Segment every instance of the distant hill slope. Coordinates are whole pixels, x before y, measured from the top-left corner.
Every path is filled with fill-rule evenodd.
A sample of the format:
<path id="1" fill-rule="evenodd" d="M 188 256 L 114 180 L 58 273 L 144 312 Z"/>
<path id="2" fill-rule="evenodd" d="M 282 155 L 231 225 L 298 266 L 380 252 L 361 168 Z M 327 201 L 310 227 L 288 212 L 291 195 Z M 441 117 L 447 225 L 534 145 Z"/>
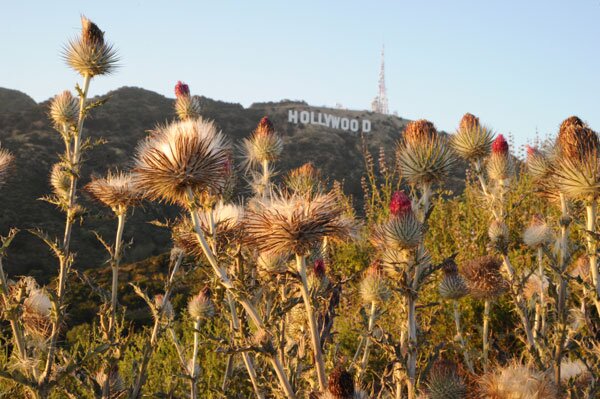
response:
<path id="1" fill-rule="evenodd" d="M 201 97 L 203 116 L 214 120 L 235 144 L 252 131 L 262 116 L 268 115 L 283 138 L 285 146 L 281 162 L 276 166 L 281 173 L 311 160 L 328 179 L 344 181 L 344 191 L 353 195 L 358 203 L 361 197 L 360 179 L 364 172 L 360 134 L 313 124 L 288 123 L 288 111 L 310 111 L 351 118 L 368 119 L 371 123 L 371 132 L 365 136 L 370 150 L 376 154 L 382 145 L 392 160 L 394 145 L 408 121 L 394 116 L 374 114 L 366 111 L 350 111 L 309 106 L 302 102 L 284 101 L 276 103 L 256 103 L 246 109 L 239 104 L 221 102 Z M 16 172 L 0 192 L 0 229 L 3 234 L 12 226 L 24 229 L 39 227 L 54 236 L 61 236 L 63 227 L 63 215 L 51 205 L 38 199 L 50 192 L 48 181 L 49 170 L 63 149 L 59 134 L 52 129 L 47 117 L 48 102 L 37 104 L 28 96 L 17 91 L 0 88 L 0 143 L 16 155 Z M 92 173 L 103 174 L 110 169 L 129 167 L 135 145 L 156 125 L 174 119 L 173 100 L 141 88 L 124 87 L 106 94 L 110 99 L 104 106 L 93 111 L 85 125 L 85 135 L 106 140 L 107 144 L 92 149 L 83 169 L 83 185 Z M 164 252 L 169 246 L 169 233 L 146 223 L 154 219 L 174 218 L 177 214 L 177 209 L 146 203 L 128 219 L 125 235 L 128 240 L 133 238 L 133 246 L 127 250 L 126 260 L 135 261 Z M 90 213 L 86 217 L 83 225 L 75 228 L 72 247 L 77 251 L 76 268 L 100 267 L 107 256 L 93 233 L 97 230 L 108 242 L 113 242 L 114 222 L 111 212 L 89 202 L 83 194 L 83 201 Z M 54 272 L 56 266 L 45 246 L 27 232 L 22 232 L 14 242 L 7 263 L 11 274 L 31 274 L 43 279 Z M 460 191 L 464 174 L 450 178 L 449 186 Z"/>

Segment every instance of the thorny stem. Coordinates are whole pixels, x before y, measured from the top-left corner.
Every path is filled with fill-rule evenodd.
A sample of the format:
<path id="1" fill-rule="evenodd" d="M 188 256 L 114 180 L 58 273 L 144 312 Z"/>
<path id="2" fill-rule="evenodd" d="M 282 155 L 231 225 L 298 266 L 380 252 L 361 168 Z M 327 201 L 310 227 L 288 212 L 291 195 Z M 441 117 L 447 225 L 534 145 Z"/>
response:
<path id="1" fill-rule="evenodd" d="M 262 161 L 263 179 L 262 186 L 263 190 L 262 197 L 264 198 L 268 198 L 270 191 L 270 179 L 269 166 L 269 162 L 268 160 L 264 160 Z"/>
<path id="2" fill-rule="evenodd" d="M 122 257 L 122 239 L 126 218 L 126 210 L 124 210 L 119 212 L 118 217 L 118 223 L 112 265 L 112 277 L 111 300 L 111 314 L 110 327 L 111 333 L 114 331 L 116 320 L 118 285 L 118 275 L 121 257 Z"/>
<path id="3" fill-rule="evenodd" d="M 534 329 L 542 335 L 544 334 L 546 326 L 546 301 L 544 289 L 545 276 L 543 260 L 543 249 L 540 247 L 537 252 L 538 264 L 538 271 L 541 283 L 540 284 L 539 300 L 540 304 L 539 325 L 539 329 Z"/>
<path id="4" fill-rule="evenodd" d="M 27 360 L 27 355 L 25 341 L 24 336 L 19 323 L 17 315 L 10 311 L 8 316 L 15 341 L 16 348 L 19 354 L 19 358 L 23 360 Z M 4 304 L 4 309 L 8 308 L 9 304 L 9 297 L 8 284 L 6 276 L 3 269 L 3 261 L 1 256 L 0 258 L 0 282 L 2 290 L 2 297 Z"/>
<path id="5" fill-rule="evenodd" d="M 408 380 L 408 399 L 416 399 L 416 368 L 417 346 L 416 316 L 416 298 L 409 294 L 407 298 L 407 306 L 408 310 L 407 319 L 408 343 L 408 362 L 407 366 Z"/>
<path id="6" fill-rule="evenodd" d="M 586 227 L 588 231 L 587 238 L 587 242 L 589 261 L 589 266 L 593 284 L 595 288 L 595 294 L 592 298 L 596 307 L 598 315 L 600 315 L 600 282 L 598 274 L 597 247 L 596 238 L 591 235 L 596 232 L 597 205 L 595 199 L 591 199 L 586 206 Z"/>
<path id="7" fill-rule="evenodd" d="M 197 357 L 199 348 L 200 336 L 201 319 L 197 318 L 194 323 L 194 342 L 192 360 L 190 367 L 189 373 L 191 378 L 190 385 L 191 383 L 191 399 L 197 399 L 197 378 L 198 376 L 196 372 L 197 368 L 196 367 Z"/>
<path id="8" fill-rule="evenodd" d="M 70 251 L 69 251 L 72 228 L 75 217 L 76 190 L 79 171 L 80 143 L 85 115 L 85 105 L 90 83 L 92 76 L 85 74 L 83 84 L 82 95 L 80 96 L 78 121 L 74 139 L 72 156 L 70 160 L 72 170 L 68 200 L 68 205 L 62 249 L 63 253 L 60 260 L 59 271 L 57 294 L 57 313 L 52 324 L 52 329 L 49 341 L 47 358 L 44 370 L 40 377 L 40 384 L 46 383 L 50 377 L 54 360 L 56 347 L 64 312 L 62 308 L 62 303 L 68 271 L 70 264 Z"/>
<path id="9" fill-rule="evenodd" d="M 301 283 L 300 288 L 306 311 L 309 327 L 315 360 L 315 366 L 318 380 L 321 391 L 325 391 L 327 387 L 327 380 L 320 342 L 317 324 L 311 300 L 307 282 L 306 269 L 306 260 L 304 256 L 296 254 L 296 266 L 301 279 Z"/>
<path id="10" fill-rule="evenodd" d="M 558 325 L 560 329 L 558 339 L 554 351 L 554 369 L 555 382 L 560 389 L 561 375 L 561 364 L 564 351 L 564 345 L 566 337 L 566 299 L 567 283 L 562 274 L 567 268 L 566 260 L 569 254 L 568 236 L 569 224 L 569 211 L 567 202 L 564 194 L 560 192 L 561 216 L 561 229 L 559 253 L 559 268 L 561 272 L 558 276 L 559 280 L 558 295 L 556 306 L 558 321 Z"/>
<path id="11" fill-rule="evenodd" d="M 483 335 L 482 333 L 483 339 L 483 368 L 487 373 L 488 365 L 489 341 L 489 330 L 490 308 L 490 300 L 486 299 L 484 302 L 483 328 Z"/>
<path id="12" fill-rule="evenodd" d="M 365 337 L 365 343 L 363 356 L 361 360 L 360 367 L 358 375 L 358 381 L 361 381 L 362 377 L 363 376 L 367 366 L 370 350 L 370 340 L 369 338 L 373 331 L 375 319 L 377 311 L 377 304 L 374 300 L 371 303 L 369 319 L 368 324 L 367 337 Z"/>
<path id="13" fill-rule="evenodd" d="M 242 306 L 250 318 L 257 328 L 264 328 L 264 323 L 258 312 L 248 299 L 240 295 L 236 296 L 235 287 L 227 275 L 226 271 L 218 265 L 216 258 L 208 244 L 201 228 L 200 222 L 197 211 L 193 205 L 195 199 L 192 190 L 188 186 L 187 190 L 188 200 L 190 204 L 188 207 L 192 220 L 196 237 L 208 261 L 223 287 L 232 294 Z M 289 398 L 294 398 L 295 396 L 288 379 L 282 367 L 276 371 L 281 387 Z M 275 359 L 276 363 L 272 358 L 272 364 L 274 367 L 278 365 L 281 366 L 279 359 Z"/>
<path id="14" fill-rule="evenodd" d="M 460 315 L 459 304 L 457 300 L 454 300 L 453 303 L 454 319 L 456 327 L 457 332 L 457 336 L 462 349 L 465 362 L 470 372 L 474 374 L 474 367 L 469 355 L 467 345 L 462 333 L 462 330 L 460 320 Z"/>

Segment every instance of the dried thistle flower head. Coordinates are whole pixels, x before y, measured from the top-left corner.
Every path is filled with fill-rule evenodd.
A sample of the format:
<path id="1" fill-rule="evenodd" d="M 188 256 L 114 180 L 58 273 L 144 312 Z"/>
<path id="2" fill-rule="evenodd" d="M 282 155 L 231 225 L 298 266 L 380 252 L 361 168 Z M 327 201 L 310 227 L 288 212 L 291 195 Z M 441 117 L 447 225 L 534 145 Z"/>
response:
<path id="1" fill-rule="evenodd" d="M 451 145 L 455 152 L 462 158 L 470 162 L 477 162 L 488 156 L 493 139 L 493 132 L 489 129 L 480 125 L 478 118 L 468 112 L 463 117 L 460 123 L 458 131 L 452 136 Z"/>
<path id="2" fill-rule="evenodd" d="M 256 262 L 257 268 L 259 275 L 267 279 L 271 278 L 275 275 L 285 273 L 287 269 L 287 257 L 280 254 L 274 254 L 267 252 L 263 252 L 258 255 Z"/>
<path id="3" fill-rule="evenodd" d="M 420 222 L 406 203 L 400 200 L 404 205 L 399 205 L 393 198 L 391 207 L 392 215 L 397 214 L 381 224 L 374 227 L 373 233 L 371 236 L 371 240 L 375 246 L 382 248 L 395 249 L 411 249 L 416 247 L 422 241 L 424 230 L 423 224 Z"/>
<path id="4" fill-rule="evenodd" d="M 567 382 L 573 379 L 578 382 L 585 383 L 585 382 L 589 383 L 592 376 L 591 374 L 585 365 L 581 360 L 577 359 L 578 360 L 563 360 L 561 363 L 561 382 Z"/>
<path id="5" fill-rule="evenodd" d="M 75 125 L 78 119 L 79 107 L 78 100 L 73 96 L 71 92 L 67 90 L 57 95 L 50 101 L 49 114 L 55 125 L 59 127 Z"/>
<path id="6" fill-rule="evenodd" d="M 530 275 L 523 289 L 523 293 L 524 297 L 528 300 L 532 300 L 537 297 L 543 292 L 547 299 L 552 299 L 547 297 L 548 293 L 549 281 L 547 277 L 535 273 Z"/>
<path id="7" fill-rule="evenodd" d="M 524 232 L 523 236 L 523 240 L 526 245 L 533 248 L 536 248 L 550 244 L 553 240 L 553 236 L 552 231 L 546 223 L 541 215 L 537 214 L 532 217 L 532 219 L 530 223 Z"/>
<path id="8" fill-rule="evenodd" d="M 334 193 L 305 196 L 294 194 L 274 194 L 271 198 L 258 200 L 251 204 L 247 212 L 246 227 L 249 243 L 261 252 L 268 252 L 274 254 L 293 254 L 305 255 L 314 247 L 320 244 L 325 237 L 331 240 L 344 240 L 350 237 L 352 230 L 352 226 L 344 216 L 342 208 Z"/>
<path id="9" fill-rule="evenodd" d="M 546 373 L 532 369 L 528 367 L 516 364 L 512 364 L 505 367 L 500 367 L 486 374 L 480 379 L 479 384 L 480 393 L 483 397 L 491 399 L 558 399 L 559 397 L 557 389 L 550 376 Z"/>
<path id="10" fill-rule="evenodd" d="M 183 121 L 196 119 L 200 117 L 201 106 L 199 100 L 195 97 L 191 96 L 189 86 L 181 81 L 178 81 L 175 87 L 176 100 L 174 106 L 178 118 Z"/>
<path id="11" fill-rule="evenodd" d="M 275 355 L 277 352 L 273 344 L 273 339 L 271 334 L 267 329 L 261 328 L 256 331 L 252 337 L 253 344 L 259 348 L 260 350 L 269 355 Z"/>
<path id="12" fill-rule="evenodd" d="M 398 162 L 398 168 L 403 177 L 413 184 L 430 184 L 440 182 L 444 180 L 455 163 L 455 159 L 454 155 L 448 146 L 446 138 L 441 136 L 436 132 L 434 127 L 425 121 L 419 121 L 420 128 L 415 127 L 410 129 L 409 140 L 404 140 L 399 143 L 396 151 Z"/>
<path id="13" fill-rule="evenodd" d="M 0 149 L 0 187 L 6 183 L 14 162 L 14 157 L 8 150 L 4 149 Z"/>
<path id="14" fill-rule="evenodd" d="M 578 118 L 572 117 L 562 123 L 557 142 L 557 151 L 559 155 L 554 170 L 558 189 L 570 198 L 590 201 L 596 199 L 600 194 L 600 160 L 599 156 L 600 144 L 597 134 Z"/>
<path id="15" fill-rule="evenodd" d="M 433 123 L 429 121 L 424 119 L 409 122 L 406 126 L 403 134 L 403 138 L 406 143 L 413 145 L 417 143 L 421 143 L 436 139 L 437 133 L 436 129 Z"/>
<path id="16" fill-rule="evenodd" d="M 544 153 L 537 149 L 533 147 L 527 146 L 527 156 L 526 163 L 529 174 L 535 182 L 537 182 L 543 179 L 547 179 L 551 174 L 551 166 L 550 162 L 548 158 Z"/>
<path id="17" fill-rule="evenodd" d="M 110 394 L 109 399 L 117 399 L 121 397 L 123 393 L 127 390 L 127 386 L 121 376 L 117 365 L 112 366 L 107 376 L 106 370 L 100 370 L 93 376 L 97 384 L 102 387 L 108 382 Z"/>
<path id="18" fill-rule="evenodd" d="M 81 35 L 77 38 L 68 42 L 64 49 L 63 56 L 68 64 L 72 68 L 83 76 L 92 77 L 111 73 L 114 69 L 118 60 L 116 52 L 112 46 L 105 43 L 104 38 L 104 33 L 92 22 L 84 16 L 81 17 L 82 28 Z"/>
<path id="19" fill-rule="evenodd" d="M 557 147 L 560 157 L 571 161 L 582 160 L 587 157 L 590 153 L 596 154 L 600 147 L 600 143 L 597 134 L 592 130 L 579 118 L 575 116 L 571 116 L 563 121 L 560 126 L 559 133 L 557 139 Z"/>
<path id="20" fill-rule="evenodd" d="M 242 149 L 244 153 L 245 163 L 247 168 L 262 164 L 266 162 L 272 162 L 277 160 L 281 154 L 283 149 L 283 141 L 275 131 L 272 122 L 266 116 L 261 119 L 258 125 L 249 138 L 244 139 Z"/>
<path id="21" fill-rule="evenodd" d="M 173 307 L 171 303 L 167 298 L 166 302 L 164 299 L 164 295 L 159 294 L 154 296 L 154 304 L 159 312 L 163 311 L 162 312 L 163 317 L 164 316 L 166 320 L 172 320 L 174 316 L 174 311 Z"/>
<path id="22" fill-rule="evenodd" d="M 499 181 L 508 179 L 514 175 L 515 169 L 514 162 L 509 152 L 509 148 L 508 143 L 502 134 L 499 134 L 492 144 L 492 151 L 486 162 L 488 175 L 491 179 Z"/>
<path id="23" fill-rule="evenodd" d="M 319 171 L 310 162 L 290 171 L 285 178 L 285 184 L 288 189 L 297 194 L 312 194 L 321 191 L 321 177 Z"/>
<path id="24" fill-rule="evenodd" d="M 85 189 L 98 201 L 111 208 L 116 214 L 124 214 L 128 208 L 132 206 L 140 200 L 140 193 L 132 175 L 124 172 L 109 172 L 106 177 L 100 178 L 93 178 L 91 182 L 86 185 Z"/>
<path id="25" fill-rule="evenodd" d="M 354 380 L 353 375 L 341 367 L 339 366 L 332 370 L 328 378 L 328 390 L 332 397 L 336 399 L 353 399 L 355 392 Z"/>
<path id="26" fill-rule="evenodd" d="M 61 200 L 65 201 L 67 200 L 71 182 L 71 175 L 64 165 L 61 163 L 57 163 L 52 166 L 50 177 L 50 184 L 56 197 Z"/>
<path id="27" fill-rule="evenodd" d="M 363 301 L 365 304 L 378 303 L 382 303 L 388 300 L 391 295 L 391 292 L 387 285 L 381 264 L 376 260 L 367 270 L 364 277 L 359 286 L 359 292 Z"/>
<path id="28" fill-rule="evenodd" d="M 468 294 L 468 288 L 464 279 L 458 272 L 458 268 L 454 260 L 450 260 L 445 262 L 442 268 L 444 274 L 437 289 L 442 298 L 454 300 L 459 299 Z"/>
<path id="29" fill-rule="evenodd" d="M 144 191 L 147 197 L 154 200 L 161 200 L 171 203 L 189 204 L 188 189 L 197 195 L 204 193 L 218 193 L 222 191 L 228 181 L 231 170 L 230 152 L 224 136 L 216 127 L 214 123 L 200 119 L 175 122 L 160 128 L 154 134 L 143 141 L 136 150 L 135 165 L 135 177 L 140 189 Z"/>
<path id="30" fill-rule="evenodd" d="M 390 212 L 393 216 L 400 217 L 412 212 L 412 203 L 410 199 L 404 191 L 397 191 L 392 194 L 391 202 L 390 200 L 389 208 Z"/>
<path id="31" fill-rule="evenodd" d="M 488 231 L 488 235 L 492 244 L 503 252 L 503 248 L 504 250 L 508 244 L 508 239 L 509 233 L 508 228 L 504 222 L 500 220 L 494 219 L 490 224 Z"/>
<path id="32" fill-rule="evenodd" d="M 569 271 L 569 275 L 576 278 L 581 278 L 585 282 L 590 282 L 590 260 L 588 255 L 582 255 L 570 266 Z"/>
<path id="33" fill-rule="evenodd" d="M 206 319 L 214 317 L 214 306 L 211 299 L 211 292 L 209 287 L 204 287 L 198 294 L 192 297 L 188 303 L 188 312 L 192 318 L 197 320 L 202 319 Z"/>
<path id="34" fill-rule="evenodd" d="M 428 398 L 433 399 L 465 399 L 467 392 L 467 387 L 464 380 L 459 374 L 456 365 L 452 362 L 445 360 L 440 360 L 435 362 L 430 372 L 426 383 Z"/>
<path id="35" fill-rule="evenodd" d="M 484 256 L 462 263 L 461 272 L 465 279 L 470 293 L 475 299 L 490 300 L 497 299 L 507 288 L 507 283 L 500 272 L 502 261 L 496 258 L 489 256 Z"/>
<path id="36" fill-rule="evenodd" d="M 50 335 L 52 327 L 51 319 L 52 309 L 52 304 L 50 298 L 42 289 L 34 288 L 29 291 L 23 303 L 22 321 L 28 335 L 35 339 L 45 340 Z"/>

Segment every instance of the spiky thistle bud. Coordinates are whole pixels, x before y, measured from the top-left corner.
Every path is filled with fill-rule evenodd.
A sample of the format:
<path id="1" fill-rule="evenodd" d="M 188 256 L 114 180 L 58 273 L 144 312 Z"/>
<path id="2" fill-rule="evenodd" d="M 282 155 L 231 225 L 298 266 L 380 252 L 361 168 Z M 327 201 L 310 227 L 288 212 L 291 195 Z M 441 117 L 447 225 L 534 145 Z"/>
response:
<path id="1" fill-rule="evenodd" d="M 178 81 L 175 87 L 175 93 L 176 97 L 174 107 L 178 118 L 183 121 L 196 119 L 200 117 L 201 107 L 199 102 L 196 97 L 191 96 L 189 86 L 181 81 Z"/>
<path id="2" fill-rule="evenodd" d="M 492 244 L 497 249 L 502 253 L 504 253 L 508 245 L 508 237 L 509 233 L 508 228 L 504 222 L 500 220 L 494 219 L 490 224 L 488 231 L 488 235 Z"/>
<path id="3" fill-rule="evenodd" d="M 397 249 L 411 249 L 417 246 L 421 242 L 424 230 L 423 225 L 414 214 L 407 196 L 401 192 L 396 192 L 393 197 L 390 206 L 391 218 L 382 224 L 375 226 L 371 239 L 374 244 L 380 248 Z"/>
<path id="4" fill-rule="evenodd" d="M 74 125 L 78 120 L 79 106 L 77 98 L 74 97 L 71 92 L 67 90 L 57 95 L 51 100 L 49 110 L 49 115 L 56 126 L 61 128 L 65 125 L 70 126 Z"/>
<path id="5" fill-rule="evenodd" d="M 197 195 L 204 194 L 215 194 L 221 192 L 226 185 L 230 176 L 230 150 L 223 134 L 218 130 L 213 122 L 199 119 L 175 122 L 163 127 L 159 127 L 155 133 L 140 143 L 136 151 L 134 174 L 136 182 L 141 190 L 145 192 L 146 197 L 155 200 L 162 200 L 170 203 L 189 204 L 188 189 Z"/>
<path id="6" fill-rule="evenodd" d="M 455 163 L 455 158 L 452 152 L 448 146 L 446 138 L 441 136 L 435 131 L 435 127 L 430 122 L 423 120 L 413 122 L 407 126 L 408 137 L 401 141 L 396 150 L 399 171 L 410 183 L 417 184 L 430 184 L 440 182 L 444 180 Z"/>
<path id="7" fill-rule="evenodd" d="M 563 121 L 560 126 L 559 133 L 557 139 L 557 145 L 560 156 L 571 161 L 576 160 L 583 160 L 590 153 L 594 154 L 598 151 L 600 144 L 597 134 L 584 123 L 581 119 L 576 116 L 571 116 Z"/>
<path id="8" fill-rule="evenodd" d="M 263 328 L 259 328 L 254 334 L 252 338 L 253 343 L 261 350 L 268 355 L 272 356 L 276 354 L 277 352 L 273 344 L 273 340 L 272 336 L 269 331 Z"/>
<path id="9" fill-rule="evenodd" d="M 493 131 L 480 125 L 479 118 L 467 112 L 463 117 L 460 123 L 459 128 L 455 134 L 451 137 L 451 145 L 455 152 L 462 158 L 470 162 L 475 162 L 483 159 L 489 154 L 491 145 L 493 138 Z"/>
<path id="10" fill-rule="evenodd" d="M 496 258 L 489 256 L 483 256 L 463 263 L 461 267 L 461 272 L 465 279 L 471 295 L 476 299 L 489 300 L 495 299 L 507 290 L 507 283 L 500 272 L 502 261 Z"/>
<path id="11" fill-rule="evenodd" d="M 211 299 L 211 293 L 210 289 L 207 285 L 196 295 L 192 297 L 188 304 L 188 312 L 193 319 L 206 319 L 214 317 L 214 306 Z"/>
<path id="12" fill-rule="evenodd" d="M 458 272 L 458 268 L 456 264 L 453 260 L 446 261 L 442 268 L 444 274 L 438 288 L 439 293 L 442 298 L 454 300 L 460 299 L 468 293 L 468 288 L 464 279 Z"/>
<path id="13" fill-rule="evenodd" d="M 94 177 L 91 182 L 85 186 L 86 191 L 90 193 L 93 198 L 112 209 L 117 214 L 123 214 L 130 207 L 140 201 L 141 195 L 132 175 L 124 172 L 109 172 L 105 178 Z"/>
<path id="14" fill-rule="evenodd" d="M 154 303 L 159 313 L 155 316 L 158 316 L 161 311 L 166 320 L 172 320 L 174 316 L 174 311 L 173 307 L 171 303 L 167 298 L 166 302 L 164 299 L 164 295 L 160 294 L 154 296 Z"/>
<path id="15" fill-rule="evenodd" d="M 326 275 L 326 266 L 324 261 L 321 257 L 315 260 L 308 276 L 308 281 L 307 281 L 309 288 L 317 293 L 322 293 L 326 289 L 329 284 L 329 280 Z"/>
<path id="16" fill-rule="evenodd" d="M 428 376 L 426 384 L 428 396 L 431 399 L 462 399 L 466 397 L 467 391 L 467 387 L 464 380 L 459 374 L 455 364 L 446 360 L 440 360 L 435 362 Z"/>
<path id="17" fill-rule="evenodd" d="M 370 304 L 374 302 L 379 303 L 387 301 L 390 297 L 391 293 L 387 285 L 381 264 L 375 260 L 367 270 L 363 279 L 360 284 L 359 291 L 362 299 L 365 304 Z"/>
<path id="18" fill-rule="evenodd" d="M 116 53 L 112 46 L 105 43 L 104 34 L 96 25 L 84 16 L 81 17 L 82 28 L 81 35 L 77 38 L 68 42 L 64 51 L 63 56 L 68 64 L 75 70 L 85 77 L 92 77 L 111 73 L 114 69 L 117 61 L 118 61 Z"/>
<path id="19" fill-rule="evenodd" d="M 560 191 L 571 198 L 592 201 L 600 195 L 600 161 L 598 152 L 600 148 L 598 135 L 577 117 L 571 117 L 564 121 L 559 132 L 557 143 L 558 160 L 555 168 L 556 182 Z"/>
<path id="20" fill-rule="evenodd" d="M 499 367 L 489 372 L 482 377 L 479 382 L 479 389 L 481 397 L 492 398 L 531 399 L 531 398 L 548 399 L 559 399 L 558 391 L 549 374 L 524 366 L 516 364 L 511 364 L 504 367 Z"/>
<path id="21" fill-rule="evenodd" d="M 272 162 L 278 160 L 283 150 L 283 141 L 275 131 L 272 123 L 269 118 L 265 116 L 261 120 L 249 138 L 244 139 L 242 149 L 244 153 L 245 163 L 247 168 L 258 165 L 261 165 L 265 162 Z"/>
<path id="22" fill-rule="evenodd" d="M 546 300 L 550 300 L 553 298 L 549 298 L 548 295 L 549 279 L 545 276 L 540 276 L 536 273 L 530 275 L 523 289 L 523 296 L 529 301 L 533 300 L 537 296 L 539 297 L 540 293 L 544 292 Z"/>
<path id="23" fill-rule="evenodd" d="M 14 157 L 8 150 L 0 148 L 0 187 L 4 185 L 7 180 L 14 163 Z"/>
<path id="24" fill-rule="evenodd" d="M 181 81 L 178 81 L 175 86 L 175 94 L 177 98 L 180 97 L 188 97 L 190 96 L 190 92 L 189 85 L 188 85 Z"/>
<path id="25" fill-rule="evenodd" d="M 492 150 L 490 155 L 487 160 L 487 172 L 489 177 L 494 180 L 501 181 L 510 178 L 514 173 L 514 163 L 509 151 L 508 143 L 502 134 L 499 134 L 492 144 Z"/>
<path id="26" fill-rule="evenodd" d="M 552 231 L 546 223 L 541 215 L 537 214 L 532 217 L 532 219 L 530 223 L 524 232 L 523 236 L 523 240 L 526 245 L 533 248 L 536 248 L 550 244 L 553 239 Z"/>
<path id="27" fill-rule="evenodd" d="M 258 255 L 256 263 L 259 274 L 263 277 L 269 280 L 275 275 L 285 273 L 287 269 L 286 257 L 279 254 L 274 254 L 267 252 L 263 252 Z"/>
<path id="28" fill-rule="evenodd" d="M 437 136 L 437 132 L 435 127 L 433 123 L 429 121 L 424 119 L 420 119 L 420 120 L 409 122 L 406 127 L 404 131 L 403 138 L 406 143 L 412 145 L 425 142 L 432 140 Z"/>
<path id="29" fill-rule="evenodd" d="M 319 171 L 310 162 L 290 171 L 285 178 L 285 184 L 288 189 L 295 193 L 302 194 L 309 194 L 319 192 L 321 184 L 321 177 Z"/>
<path id="30" fill-rule="evenodd" d="M 406 215 L 408 213 L 412 212 L 412 203 L 410 199 L 404 191 L 397 191 L 392 194 L 392 197 L 389 206 L 390 213 L 394 216 L 399 217 Z"/>
<path id="31" fill-rule="evenodd" d="M 551 166 L 550 162 L 545 154 L 536 148 L 527 146 L 527 156 L 526 163 L 528 172 L 534 181 L 539 181 L 547 178 L 551 173 Z"/>

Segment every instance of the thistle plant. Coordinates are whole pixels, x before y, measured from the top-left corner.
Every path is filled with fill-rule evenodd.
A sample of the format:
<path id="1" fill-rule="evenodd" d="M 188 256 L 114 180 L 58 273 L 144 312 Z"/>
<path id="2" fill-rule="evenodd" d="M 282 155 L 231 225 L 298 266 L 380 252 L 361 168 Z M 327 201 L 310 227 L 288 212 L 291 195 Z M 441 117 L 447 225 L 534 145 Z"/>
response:
<path id="1" fill-rule="evenodd" d="M 257 248 L 261 252 L 267 252 L 273 254 L 282 254 L 295 255 L 300 290 L 306 311 L 314 356 L 318 382 L 321 390 L 326 389 L 327 383 L 321 343 L 314 309 L 309 290 L 307 278 L 306 258 L 314 248 L 320 246 L 324 238 L 331 240 L 343 240 L 349 237 L 351 233 L 352 225 L 343 218 L 343 210 L 339 205 L 334 194 L 329 193 L 310 196 L 301 196 L 297 194 L 274 194 L 270 199 L 254 201 L 249 210 L 246 225 L 251 245 Z"/>
<path id="2" fill-rule="evenodd" d="M 197 98 L 192 96 L 188 85 L 180 81 L 178 81 L 175 87 L 175 93 L 176 97 L 174 106 L 176 114 L 181 121 L 190 120 L 199 118 L 201 109 L 200 104 Z"/>
<path id="3" fill-rule="evenodd" d="M 283 142 L 275 130 L 273 124 L 266 115 L 260 121 L 257 127 L 252 133 L 250 137 L 244 140 L 242 150 L 246 169 L 250 171 L 257 166 L 261 168 L 261 172 L 252 172 L 252 185 L 258 196 L 263 197 L 270 195 L 270 179 L 273 174 L 272 167 L 272 163 L 280 158 L 283 148 Z"/>
<path id="4" fill-rule="evenodd" d="M 554 399 L 559 398 L 557 388 L 548 375 L 543 372 L 535 370 L 529 367 L 516 364 L 511 364 L 505 367 L 499 367 L 484 375 L 479 382 L 479 388 L 481 397 L 493 399 L 503 399 L 507 398 L 522 399 Z"/>
<path id="5" fill-rule="evenodd" d="M 217 256 L 207 242 L 206 236 L 202 228 L 198 212 L 201 197 L 218 195 L 223 190 L 231 170 L 230 152 L 226 141 L 222 133 L 216 129 L 215 123 L 199 119 L 175 122 L 160 129 L 140 144 L 137 150 L 135 165 L 136 180 L 149 199 L 160 200 L 170 203 L 177 203 L 185 207 L 190 215 L 195 234 L 204 254 L 220 284 L 236 298 L 257 328 L 264 328 L 264 322 L 251 301 L 235 287 L 225 268 L 218 263 Z M 277 357 L 271 357 L 270 361 L 275 370 L 282 388 L 288 397 L 295 397 L 280 361 Z"/>
<path id="6" fill-rule="evenodd" d="M 459 374 L 456 365 L 449 361 L 440 360 L 436 362 L 433 366 L 430 372 L 426 383 L 428 398 L 433 399 L 462 399 L 467 397 L 467 387 L 465 381 Z"/>
<path id="7" fill-rule="evenodd" d="M 528 346 L 532 355 L 535 359 L 539 358 L 538 348 L 533 333 L 528 314 L 526 305 L 523 298 L 521 278 L 516 272 L 508 256 L 508 245 L 505 226 L 507 215 L 506 197 L 510 189 L 516 170 L 514 160 L 510 153 L 508 143 L 503 135 L 499 135 L 491 142 L 489 154 L 487 148 L 492 136 L 490 130 L 481 126 L 478 119 L 470 114 L 466 114 L 461 122 L 460 127 L 453 139 L 453 147 L 458 154 L 470 163 L 479 181 L 485 202 L 490 209 L 493 219 L 489 231 L 493 247 L 501 254 L 504 266 L 509 276 L 509 285 L 513 291 L 512 296 L 523 327 L 526 334 Z M 472 151 L 464 150 L 474 142 L 478 143 L 477 150 L 472 146 Z M 489 302 L 485 301 L 485 308 L 489 310 Z M 482 166 L 484 161 L 486 169 L 485 174 Z M 477 138 L 467 140 L 467 136 Z"/>
<path id="8" fill-rule="evenodd" d="M 489 343 L 489 333 L 490 311 L 492 301 L 498 298 L 507 288 L 507 283 L 499 271 L 502 263 L 499 259 L 488 256 L 484 256 L 464 263 L 461 268 L 461 272 L 465 279 L 468 288 L 469 294 L 473 297 L 484 301 L 483 328 L 482 336 L 483 342 L 482 357 L 484 370 L 487 370 L 488 365 Z"/>
<path id="9" fill-rule="evenodd" d="M 191 389 L 190 399 L 197 399 L 197 388 L 198 368 L 196 367 L 197 363 L 197 356 L 200 343 L 200 329 L 203 320 L 213 317 L 214 313 L 214 306 L 211 300 L 211 293 L 209 288 L 205 287 L 200 293 L 191 298 L 188 304 L 188 312 L 193 321 L 194 341 L 191 364 L 189 368 Z"/>
<path id="10" fill-rule="evenodd" d="M 468 346 L 464 337 L 460 319 L 460 310 L 458 300 L 468 294 L 468 288 L 464 278 L 459 274 L 457 265 L 454 260 L 449 260 L 442 265 L 443 277 L 438 286 L 438 291 L 441 297 L 453 302 L 453 313 L 456 330 L 456 336 L 459 342 L 464 357 L 465 363 L 471 373 L 474 373 L 474 367 L 470 358 Z"/>

